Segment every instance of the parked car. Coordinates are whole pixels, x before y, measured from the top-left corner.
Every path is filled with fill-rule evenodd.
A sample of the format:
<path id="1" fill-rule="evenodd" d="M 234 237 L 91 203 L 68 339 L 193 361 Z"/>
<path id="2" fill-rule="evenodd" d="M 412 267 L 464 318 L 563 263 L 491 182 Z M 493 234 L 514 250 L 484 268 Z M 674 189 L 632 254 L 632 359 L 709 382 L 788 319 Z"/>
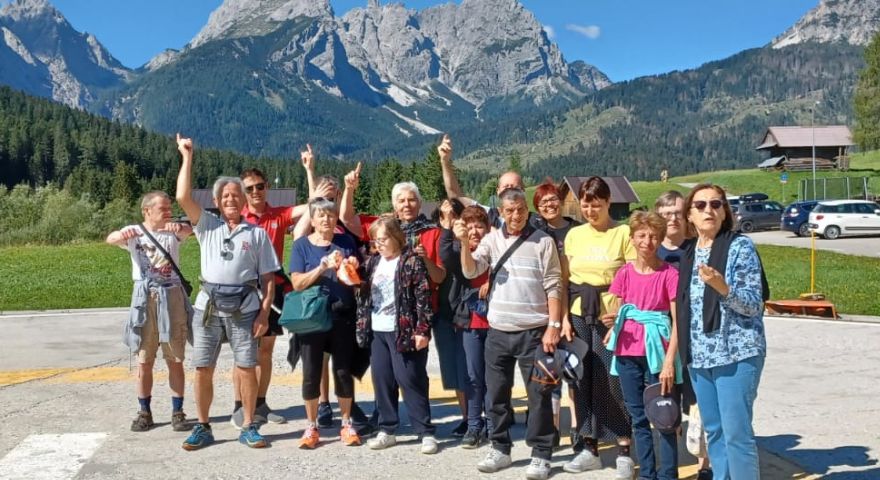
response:
<path id="1" fill-rule="evenodd" d="M 757 201 L 748 203 L 740 203 L 734 216 L 735 223 L 734 227 L 736 231 L 748 233 L 758 230 L 765 229 L 778 228 L 784 207 L 776 201 Z"/>
<path id="2" fill-rule="evenodd" d="M 817 205 L 818 201 L 811 200 L 809 201 L 801 201 L 792 203 L 786 207 L 782 215 L 780 226 L 781 230 L 793 232 L 799 236 L 810 236 L 809 221 L 809 215 L 813 208 Z"/>
<path id="3" fill-rule="evenodd" d="M 833 201 L 821 202 L 813 208 L 809 216 L 810 228 L 818 234 L 827 239 L 835 239 L 842 235 L 853 235 L 880 234 L 880 205 L 874 202 L 861 200 L 839 200 Z"/>
<path id="4" fill-rule="evenodd" d="M 765 201 L 769 199 L 768 195 L 761 193 L 756 192 L 737 196 L 729 196 L 727 197 L 729 205 L 732 207 L 736 207 L 743 203 L 747 203 L 761 201 Z"/>

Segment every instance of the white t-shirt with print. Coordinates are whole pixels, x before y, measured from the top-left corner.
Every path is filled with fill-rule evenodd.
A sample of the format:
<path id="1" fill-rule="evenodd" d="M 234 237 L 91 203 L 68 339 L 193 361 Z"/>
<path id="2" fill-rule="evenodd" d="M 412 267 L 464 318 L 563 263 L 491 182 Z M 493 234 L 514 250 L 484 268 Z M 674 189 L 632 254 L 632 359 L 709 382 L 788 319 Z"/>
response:
<path id="1" fill-rule="evenodd" d="M 180 279 L 174 271 L 170 261 L 147 235 L 143 233 L 139 236 L 129 239 L 126 247 L 130 254 L 132 265 L 132 280 L 139 281 L 145 278 L 161 284 L 170 283 L 180 283 Z M 181 241 L 173 232 L 159 232 L 151 231 L 150 233 L 153 237 L 172 257 L 175 263 L 179 263 L 179 248 Z M 124 228 L 133 228 L 141 232 L 141 228 L 137 225 L 132 225 Z"/>
<path id="2" fill-rule="evenodd" d="M 395 281 L 396 270 L 401 256 L 389 260 L 383 257 L 379 261 L 373 273 L 371 293 L 372 307 L 371 323 L 373 331 L 382 332 L 394 332 L 396 328 Z"/>

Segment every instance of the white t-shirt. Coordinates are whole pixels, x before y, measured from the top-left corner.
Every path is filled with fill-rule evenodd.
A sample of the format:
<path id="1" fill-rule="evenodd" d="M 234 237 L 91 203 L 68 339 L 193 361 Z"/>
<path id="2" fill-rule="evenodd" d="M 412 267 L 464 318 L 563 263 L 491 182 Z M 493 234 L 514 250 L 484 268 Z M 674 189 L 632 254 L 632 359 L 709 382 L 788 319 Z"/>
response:
<path id="1" fill-rule="evenodd" d="M 132 280 L 137 281 L 147 278 L 161 284 L 170 283 L 180 283 L 180 279 L 174 271 L 170 261 L 166 257 L 146 235 L 142 235 L 129 239 L 126 247 L 130 254 L 132 263 Z M 179 247 L 181 239 L 171 232 L 157 232 L 151 231 L 150 233 L 155 239 L 172 257 L 179 267 Z M 132 225 L 124 228 L 133 228 L 141 232 L 140 226 Z"/>
<path id="2" fill-rule="evenodd" d="M 390 260 L 383 257 L 379 261 L 373 273 L 371 293 L 372 305 L 372 330 L 380 332 L 394 332 L 397 326 L 395 294 L 395 278 L 400 256 Z"/>

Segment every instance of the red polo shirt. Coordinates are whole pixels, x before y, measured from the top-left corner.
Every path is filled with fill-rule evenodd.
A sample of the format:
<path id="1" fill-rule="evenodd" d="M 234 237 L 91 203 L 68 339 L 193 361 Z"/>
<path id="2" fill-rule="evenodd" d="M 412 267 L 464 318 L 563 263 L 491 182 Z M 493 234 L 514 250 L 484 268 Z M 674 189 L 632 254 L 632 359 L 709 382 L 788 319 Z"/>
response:
<path id="1" fill-rule="evenodd" d="M 276 253 L 279 263 L 283 262 L 283 253 L 285 236 L 290 226 L 293 225 L 292 213 L 294 207 L 290 206 L 286 207 L 272 207 L 267 204 L 263 215 L 258 215 L 249 211 L 247 204 L 244 208 L 242 214 L 245 221 L 258 226 L 262 228 L 266 231 Z"/>

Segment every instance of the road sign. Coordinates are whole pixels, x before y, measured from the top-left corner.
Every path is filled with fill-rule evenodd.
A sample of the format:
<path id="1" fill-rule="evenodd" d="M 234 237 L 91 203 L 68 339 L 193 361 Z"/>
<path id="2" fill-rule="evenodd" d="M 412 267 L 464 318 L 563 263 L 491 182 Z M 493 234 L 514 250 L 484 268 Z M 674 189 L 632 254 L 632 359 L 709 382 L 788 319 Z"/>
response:
<path id="1" fill-rule="evenodd" d="M 782 184 L 786 184 L 788 180 L 788 174 L 787 172 L 783 172 L 780 177 L 780 181 Z"/>

